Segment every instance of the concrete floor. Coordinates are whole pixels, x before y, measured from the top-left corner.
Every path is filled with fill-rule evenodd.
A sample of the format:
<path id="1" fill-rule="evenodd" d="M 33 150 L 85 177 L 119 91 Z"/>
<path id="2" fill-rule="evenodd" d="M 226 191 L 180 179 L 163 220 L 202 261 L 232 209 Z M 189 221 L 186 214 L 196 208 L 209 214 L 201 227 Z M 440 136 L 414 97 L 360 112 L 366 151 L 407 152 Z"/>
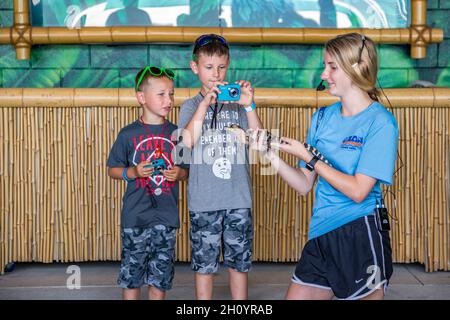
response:
<path id="1" fill-rule="evenodd" d="M 80 300 L 91 299 L 110 300 L 121 299 L 121 289 L 117 287 L 116 280 L 119 268 L 119 262 L 94 262 L 90 263 L 50 264 L 26 263 L 19 263 L 14 271 L 0 276 L 0 300 L 17 299 L 29 299 Z M 394 273 L 386 295 L 386 299 L 393 300 L 402 300 L 417 299 L 421 300 L 434 299 L 450 300 L 450 272 L 443 272 L 425 273 L 423 266 L 416 264 L 395 264 Z M 254 263 L 253 268 L 249 275 L 249 298 L 253 300 L 276 300 L 283 299 L 295 266 L 293 263 Z M 177 263 L 176 265 L 173 289 L 168 292 L 167 299 L 174 300 L 186 300 L 195 299 L 194 292 L 193 274 L 188 263 Z M 228 273 L 222 266 L 216 277 L 214 299 L 230 300 L 228 285 Z M 81 289 L 67 289 L 66 283 L 71 274 L 65 273 L 70 265 L 77 265 L 80 269 Z M 142 295 L 145 299 L 146 290 L 142 290 Z"/>

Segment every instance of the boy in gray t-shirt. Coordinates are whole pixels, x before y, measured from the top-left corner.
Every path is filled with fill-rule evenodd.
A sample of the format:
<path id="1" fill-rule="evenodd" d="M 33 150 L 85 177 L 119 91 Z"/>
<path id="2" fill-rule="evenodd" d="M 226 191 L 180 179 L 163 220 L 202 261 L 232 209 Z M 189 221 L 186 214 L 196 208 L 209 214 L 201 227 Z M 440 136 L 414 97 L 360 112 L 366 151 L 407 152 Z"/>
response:
<path id="1" fill-rule="evenodd" d="M 190 63 L 191 69 L 198 77 L 202 86 L 199 94 L 184 102 L 180 108 L 179 127 L 182 131 L 183 144 L 191 149 L 190 158 L 190 170 L 188 186 L 188 203 L 191 226 L 190 234 L 192 254 L 191 261 L 192 268 L 196 273 L 196 299 L 211 299 L 213 290 L 213 274 L 218 270 L 221 242 L 223 238 L 224 263 L 229 269 L 231 294 L 233 299 L 247 299 L 248 291 L 248 272 L 251 266 L 253 230 L 251 213 L 252 205 L 251 185 L 247 147 L 238 141 L 237 137 L 224 128 L 233 124 L 237 124 L 244 129 L 255 129 L 263 127 L 257 114 L 253 100 L 254 94 L 250 83 L 243 80 L 235 83 L 240 84 L 241 98 L 233 104 L 228 101 L 217 101 L 217 95 L 221 92 L 217 86 L 226 84 L 225 79 L 230 60 L 228 44 L 223 37 L 212 34 L 200 36 L 196 41 L 193 53 L 193 59 Z"/>

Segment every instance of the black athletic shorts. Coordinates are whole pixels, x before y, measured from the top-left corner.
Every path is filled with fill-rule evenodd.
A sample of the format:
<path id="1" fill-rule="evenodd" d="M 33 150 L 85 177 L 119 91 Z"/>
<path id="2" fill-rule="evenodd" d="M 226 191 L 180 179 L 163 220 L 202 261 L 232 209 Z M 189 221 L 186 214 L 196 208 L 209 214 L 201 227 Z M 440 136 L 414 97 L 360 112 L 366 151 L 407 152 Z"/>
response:
<path id="1" fill-rule="evenodd" d="M 372 293 L 381 287 L 386 288 L 393 271 L 390 240 L 388 231 L 379 231 L 373 214 L 358 219 L 316 238 L 309 240 L 305 246 L 292 278 L 293 283 L 331 290 L 338 299 L 360 299 Z"/>

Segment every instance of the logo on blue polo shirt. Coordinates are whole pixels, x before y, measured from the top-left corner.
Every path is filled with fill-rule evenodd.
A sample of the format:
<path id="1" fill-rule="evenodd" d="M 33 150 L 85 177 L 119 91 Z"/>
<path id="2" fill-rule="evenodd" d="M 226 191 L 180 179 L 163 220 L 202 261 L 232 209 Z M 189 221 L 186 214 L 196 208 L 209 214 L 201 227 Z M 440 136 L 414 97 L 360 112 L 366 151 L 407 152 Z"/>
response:
<path id="1" fill-rule="evenodd" d="M 363 145 L 364 141 L 363 137 L 361 137 L 353 135 L 354 136 L 349 136 L 345 138 L 342 142 L 341 147 L 343 149 L 347 149 L 354 150 L 361 149 L 361 148 Z"/>

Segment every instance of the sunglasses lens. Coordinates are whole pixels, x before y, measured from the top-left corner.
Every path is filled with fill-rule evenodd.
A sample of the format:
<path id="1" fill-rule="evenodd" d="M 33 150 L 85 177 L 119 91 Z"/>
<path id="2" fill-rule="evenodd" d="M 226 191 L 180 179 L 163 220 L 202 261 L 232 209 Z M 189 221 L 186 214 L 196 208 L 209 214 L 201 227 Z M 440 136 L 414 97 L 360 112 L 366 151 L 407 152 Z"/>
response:
<path id="1" fill-rule="evenodd" d="M 224 38 L 220 36 L 216 36 L 216 39 L 220 42 L 227 47 L 228 47 L 228 44 Z"/>
<path id="2" fill-rule="evenodd" d="M 211 36 L 207 35 L 201 37 L 196 41 L 196 45 L 200 47 L 205 45 L 211 41 Z"/>
<path id="3" fill-rule="evenodd" d="M 228 48 L 228 44 L 224 38 L 218 35 L 211 34 L 209 35 L 204 35 L 197 39 L 195 43 L 194 51 L 195 53 L 198 49 L 199 48 L 204 46 L 213 41 L 217 41 L 221 43 L 223 45 Z"/>
<path id="4" fill-rule="evenodd" d="M 160 68 L 153 66 L 151 68 L 150 66 L 150 70 L 149 68 L 151 74 L 157 76 L 161 75 L 162 74 L 162 70 Z"/>
<path id="5" fill-rule="evenodd" d="M 174 78 L 175 76 L 175 74 L 173 70 L 169 69 L 165 69 L 165 74 L 170 78 Z"/>

